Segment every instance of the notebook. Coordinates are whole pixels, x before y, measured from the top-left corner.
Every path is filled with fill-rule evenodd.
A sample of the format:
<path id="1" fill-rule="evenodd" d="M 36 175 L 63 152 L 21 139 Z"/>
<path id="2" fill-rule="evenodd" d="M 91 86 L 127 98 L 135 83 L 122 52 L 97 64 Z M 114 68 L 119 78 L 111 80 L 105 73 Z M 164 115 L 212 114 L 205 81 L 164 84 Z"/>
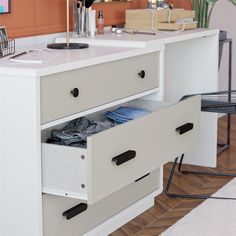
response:
<path id="1" fill-rule="evenodd" d="M 40 63 L 44 62 L 49 59 L 49 58 L 53 56 L 53 50 L 47 49 L 39 49 L 41 50 L 36 49 L 32 49 L 32 50 L 22 52 L 22 53 L 17 54 L 13 56 L 9 59 L 10 62 L 23 63 Z"/>

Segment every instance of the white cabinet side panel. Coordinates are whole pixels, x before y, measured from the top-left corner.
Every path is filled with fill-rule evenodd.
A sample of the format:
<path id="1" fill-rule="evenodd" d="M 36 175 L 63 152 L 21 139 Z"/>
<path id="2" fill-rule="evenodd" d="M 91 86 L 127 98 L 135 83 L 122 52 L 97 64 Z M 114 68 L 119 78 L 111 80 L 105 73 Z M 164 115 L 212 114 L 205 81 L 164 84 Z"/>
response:
<path id="1" fill-rule="evenodd" d="M 217 91 L 218 87 L 218 35 L 210 36 L 166 45 L 165 56 L 165 82 L 164 99 L 167 101 L 177 101 L 184 95 L 198 93 Z M 217 166 L 216 165 L 217 132 L 217 114 L 211 113 L 202 113 L 201 136 L 201 143 L 196 149 L 186 154 L 185 162 L 191 164 L 213 167 Z"/>
<path id="2" fill-rule="evenodd" d="M 41 173 L 40 137 L 39 132 L 40 128 L 39 113 L 39 92 L 38 79 L 31 77 L 13 77 L 1 76 L 0 81 L 0 99 L 1 103 L 0 116 L 0 176 L 0 198 L 1 208 L 0 212 L 1 236 L 42 236 L 42 215 L 41 182 Z"/>

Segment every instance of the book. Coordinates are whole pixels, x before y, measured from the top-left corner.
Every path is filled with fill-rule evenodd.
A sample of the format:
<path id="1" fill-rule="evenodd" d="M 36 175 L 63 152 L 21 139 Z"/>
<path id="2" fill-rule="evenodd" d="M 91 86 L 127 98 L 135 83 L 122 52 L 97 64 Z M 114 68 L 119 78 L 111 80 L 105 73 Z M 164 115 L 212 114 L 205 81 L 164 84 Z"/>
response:
<path id="1" fill-rule="evenodd" d="M 132 29 L 145 30 L 149 30 L 154 28 L 158 29 L 158 24 L 161 28 L 165 26 L 164 25 L 158 23 L 173 23 L 179 20 L 186 19 L 186 21 L 193 21 L 193 20 L 195 16 L 195 11 L 191 10 L 175 9 L 172 10 L 168 9 L 157 10 L 149 9 L 139 9 L 135 10 L 126 10 L 125 16 L 125 20 L 126 28 Z"/>
<path id="2" fill-rule="evenodd" d="M 182 30 L 193 29 L 197 28 L 197 21 L 188 22 L 180 21 L 176 21 L 178 22 L 170 23 L 158 23 L 158 25 L 157 26 L 159 30 Z"/>

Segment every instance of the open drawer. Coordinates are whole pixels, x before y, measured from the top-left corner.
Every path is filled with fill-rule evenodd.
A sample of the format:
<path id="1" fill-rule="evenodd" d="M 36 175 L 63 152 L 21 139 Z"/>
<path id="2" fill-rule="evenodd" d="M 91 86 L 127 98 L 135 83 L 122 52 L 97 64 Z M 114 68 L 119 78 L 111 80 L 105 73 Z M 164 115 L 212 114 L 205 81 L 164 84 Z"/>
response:
<path id="1" fill-rule="evenodd" d="M 192 148 L 197 143 L 199 136 L 200 108 L 200 96 L 195 96 L 174 104 L 170 105 L 155 101 L 145 100 L 134 100 L 121 106 L 130 106 L 143 108 L 151 112 L 149 114 L 88 137 L 86 149 L 43 143 L 42 146 L 43 192 L 85 200 L 90 204 L 94 203 L 98 201 L 133 182 L 137 179 L 151 172 L 172 159 Z M 100 116 L 102 112 L 99 114 L 93 114 L 95 118 Z M 42 131 L 47 132 L 48 130 Z"/>

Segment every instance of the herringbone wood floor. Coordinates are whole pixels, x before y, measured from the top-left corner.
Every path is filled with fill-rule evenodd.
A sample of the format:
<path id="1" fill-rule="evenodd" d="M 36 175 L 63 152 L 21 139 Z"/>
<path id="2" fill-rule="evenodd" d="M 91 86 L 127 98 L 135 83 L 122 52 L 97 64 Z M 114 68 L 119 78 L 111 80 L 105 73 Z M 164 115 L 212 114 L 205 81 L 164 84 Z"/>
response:
<path id="1" fill-rule="evenodd" d="M 203 200 L 175 199 L 170 199 L 163 193 L 155 198 L 155 206 L 154 206 L 111 234 L 110 236 L 157 236 L 201 203 Z M 191 175 L 187 176 L 183 176 L 176 172 L 171 191 L 186 193 L 198 193 L 211 194 L 215 192 L 229 181 L 232 179 L 228 177 L 219 177 L 197 176 Z M 209 170 L 230 173 L 236 173 L 236 116 L 232 116 L 232 132 L 230 148 L 223 152 L 218 158 L 218 167 L 213 169 L 209 168 L 204 168 L 204 170 Z M 218 140 L 221 142 L 225 140 L 226 119 L 225 117 L 220 119 L 218 131 Z M 166 183 L 169 173 L 171 167 L 171 163 L 167 163 L 164 168 L 164 182 Z M 203 169 L 198 167 L 185 165 L 184 168 L 194 170 Z"/>

